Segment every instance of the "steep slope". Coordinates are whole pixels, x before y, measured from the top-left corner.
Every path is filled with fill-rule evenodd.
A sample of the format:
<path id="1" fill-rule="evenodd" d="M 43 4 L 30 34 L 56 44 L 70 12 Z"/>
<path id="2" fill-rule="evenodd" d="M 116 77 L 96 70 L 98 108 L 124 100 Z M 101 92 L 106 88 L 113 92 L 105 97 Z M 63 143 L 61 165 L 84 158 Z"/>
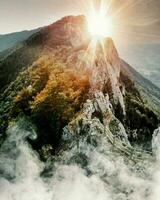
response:
<path id="1" fill-rule="evenodd" d="M 124 70 L 129 74 L 131 79 L 135 82 L 136 86 L 143 97 L 145 102 L 149 104 L 153 110 L 159 114 L 160 114 L 160 106 L 159 108 L 160 100 L 160 89 L 155 85 L 147 79 L 145 78 L 133 68 L 124 61 L 122 59 L 122 67 L 123 65 L 122 71 L 124 71 Z M 152 101 L 149 100 L 152 99 Z"/>
<path id="2" fill-rule="evenodd" d="M 82 40 L 86 40 L 86 33 L 85 35 L 86 30 L 85 21 L 83 16 L 77 18 L 71 17 L 66 17 L 54 23 L 49 26 L 43 28 L 39 31 L 32 35 L 29 39 L 25 41 L 20 45 L 19 45 L 6 55 L 3 56 L 0 60 L 0 91 L 4 91 L 4 90 L 9 83 L 14 80 L 18 74 L 22 69 L 22 68 L 26 68 L 32 63 L 40 56 L 43 55 L 51 49 L 61 45 L 71 45 L 75 46 L 82 45 L 84 41 L 82 43 Z M 9 75 L 12 74 L 12 76 Z"/>
<path id="3" fill-rule="evenodd" d="M 159 87 L 160 87 L 160 82 L 159 78 L 160 74 L 160 58 L 159 54 L 160 50 L 160 44 L 149 43 L 139 44 L 141 43 L 136 43 L 134 44 L 123 45 L 121 44 L 117 44 L 120 55 L 128 64 L 129 62 L 132 67 L 133 65 L 135 69 L 145 77 L 151 81 L 156 85 Z"/>
<path id="4" fill-rule="evenodd" d="M 98 41 L 95 47 L 87 31 L 86 20 L 84 16 L 72 17 L 74 16 L 68 16 L 49 26 L 45 27 L 25 41 L 22 47 L 15 51 L 10 55 L 2 60 L 0 67 L 2 74 L 0 78 L 2 82 L 1 87 L 2 92 L 1 97 L 0 111 L 1 133 L 5 139 L 5 131 L 8 125 L 11 121 L 23 116 L 27 116 L 37 128 L 38 136 L 35 141 L 29 141 L 32 145 L 40 154 L 44 159 L 46 150 L 51 144 L 52 153 L 54 153 L 63 146 L 63 136 L 67 140 L 73 136 L 82 135 L 93 129 L 102 129 L 113 144 L 115 136 L 118 140 L 117 145 L 123 151 L 132 152 L 130 142 L 138 144 L 150 150 L 153 131 L 158 128 L 159 118 L 158 109 L 159 105 L 159 90 L 154 86 L 152 87 L 153 91 L 146 91 L 145 87 L 146 81 L 138 74 L 133 72 L 129 66 L 120 59 L 117 51 L 111 38 L 103 38 L 103 45 Z M 142 88 L 150 98 L 147 103 L 141 92 Z M 157 104 L 155 108 L 149 106 L 152 100 L 155 99 Z M 12 76 L 8 76 L 10 72 Z"/>

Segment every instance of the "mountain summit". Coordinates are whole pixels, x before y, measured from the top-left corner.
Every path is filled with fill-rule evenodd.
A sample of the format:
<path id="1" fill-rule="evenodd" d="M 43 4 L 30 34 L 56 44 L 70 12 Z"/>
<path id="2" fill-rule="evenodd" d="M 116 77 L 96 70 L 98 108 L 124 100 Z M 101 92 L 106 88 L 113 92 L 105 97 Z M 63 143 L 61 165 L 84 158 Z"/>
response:
<path id="1" fill-rule="evenodd" d="M 139 200 L 159 200 L 160 158 L 160 128 L 158 128 L 160 120 L 160 89 L 143 77 L 124 61 L 120 57 L 111 38 L 94 39 L 88 34 L 85 16 L 68 16 L 36 32 L 28 39 L 3 55 L 0 61 L 0 157 L 0 194 L 2 200 L 40 200 L 44 199 L 51 200 L 78 200 Z"/>
<path id="2" fill-rule="evenodd" d="M 105 38 L 95 44 L 89 36 L 87 29 L 87 24 L 84 16 L 68 16 L 48 26 L 43 28 L 38 32 L 34 34 L 21 45 L 17 47 L 0 61 L 0 69 L 1 73 L 0 80 L 1 98 L 0 111 L 1 133 L 3 141 L 6 136 L 6 131 L 11 121 L 19 120 L 19 118 L 26 117 L 33 123 L 37 131 L 37 139 L 33 141 L 29 139 L 29 141 L 32 145 L 40 154 L 43 159 L 46 155 L 47 147 L 51 146 L 51 152 L 54 153 L 61 149 L 65 143 L 84 134 L 85 135 L 91 132 L 99 133 L 107 135 L 112 144 L 117 137 L 117 145 L 120 150 L 129 152 L 133 145 L 137 144 L 144 149 L 151 150 L 151 142 L 153 131 L 158 128 L 160 112 L 160 90 L 137 72 L 120 58 L 113 42 L 111 38 Z"/>

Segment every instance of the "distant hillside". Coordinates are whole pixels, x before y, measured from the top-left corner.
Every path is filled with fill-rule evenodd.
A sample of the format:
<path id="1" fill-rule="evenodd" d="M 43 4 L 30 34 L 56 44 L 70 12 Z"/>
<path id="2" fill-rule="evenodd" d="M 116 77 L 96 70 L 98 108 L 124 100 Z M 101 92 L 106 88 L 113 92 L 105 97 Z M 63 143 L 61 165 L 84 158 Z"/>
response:
<path id="1" fill-rule="evenodd" d="M 5 51 L 10 48 L 11 48 L 18 43 L 23 41 L 25 40 L 33 34 L 39 30 L 40 29 L 33 29 L 35 30 L 25 31 L 12 33 L 4 35 L 0 35 L 0 52 Z"/>
<path id="2" fill-rule="evenodd" d="M 121 57 L 133 66 L 139 72 L 145 77 L 151 81 L 159 87 L 160 87 L 160 78 L 159 80 L 160 74 L 160 44 L 130 44 L 127 46 L 122 47 L 121 45 L 118 46 L 119 52 Z"/>

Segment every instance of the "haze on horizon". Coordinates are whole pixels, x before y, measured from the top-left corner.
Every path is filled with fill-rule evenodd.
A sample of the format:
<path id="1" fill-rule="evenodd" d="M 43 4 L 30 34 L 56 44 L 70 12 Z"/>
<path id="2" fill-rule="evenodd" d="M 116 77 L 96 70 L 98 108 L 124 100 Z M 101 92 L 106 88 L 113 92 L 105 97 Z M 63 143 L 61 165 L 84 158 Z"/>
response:
<path id="1" fill-rule="evenodd" d="M 97 0 L 47 0 L 4 0 L 0 0 L 0 34 L 4 34 L 14 32 L 33 29 L 47 25 L 66 15 L 73 15 L 86 14 L 89 9 L 89 1 L 100 2 Z M 121 37 L 126 37 L 126 40 L 130 40 L 134 37 L 141 41 L 154 42 L 160 42 L 160 36 L 159 34 L 160 30 L 160 0 L 113 0 L 110 7 L 109 12 L 112 16 L 114 13 L 113 23 L 117 30 L 115 34 Z M 109 4 L 112 0 L 106 0 Z"/>

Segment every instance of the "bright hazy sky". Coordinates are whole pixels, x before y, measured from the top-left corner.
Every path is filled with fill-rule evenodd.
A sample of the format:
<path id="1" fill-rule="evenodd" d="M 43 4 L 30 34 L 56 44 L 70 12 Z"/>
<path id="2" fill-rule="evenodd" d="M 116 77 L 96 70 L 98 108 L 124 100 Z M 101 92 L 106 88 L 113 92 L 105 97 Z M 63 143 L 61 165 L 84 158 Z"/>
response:
<path id="1" fill-rule="evenodd" d="M 26 0 L 0 0 L 0 34 L 13 32 L 27 29 L 31 29 L 46 25 L 50 23 L 63 16 L 71 14 L 78 14 L 82 12 L 82 5 L 76 2 L 79 2 L 79 0 Z"/>
<path id="2" fill-rule="evenodd" d="M 92 0 L 0 0 L 0 34 L 2 34 L 24 30 L 32 29 L 46 25 L 47 25 L 66 15 L 75 15 L 82 14 L 86 12 L 88 6 L 87 2 Z M 126 37 L 131 34 L 132 35 L 137 33 L 142 37 L 152 39 L 160 39 L 160 0 L 112 0 L 111 13 L 119 12 L 114 18 L 114 22 L 122 34 L 127 32 Z M 110 2 L 111 0 L 105 0 Z M 93 1 L 99 1 L 95 0 Z"/>

